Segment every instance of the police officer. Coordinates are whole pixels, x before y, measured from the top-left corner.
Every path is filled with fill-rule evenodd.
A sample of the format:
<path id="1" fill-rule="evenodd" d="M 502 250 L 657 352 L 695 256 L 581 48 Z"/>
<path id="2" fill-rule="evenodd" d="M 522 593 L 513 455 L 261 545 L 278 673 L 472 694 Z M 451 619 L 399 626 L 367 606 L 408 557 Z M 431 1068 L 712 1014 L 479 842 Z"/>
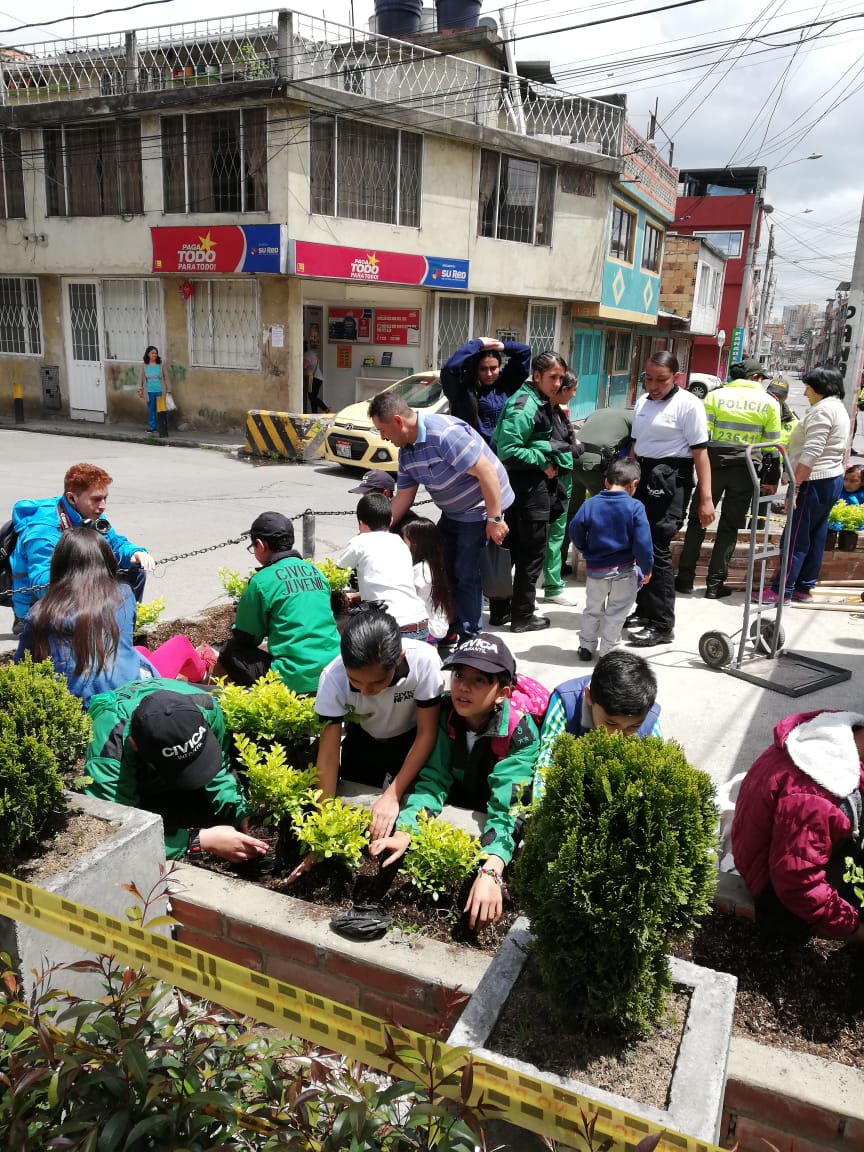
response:
<path id="1" fill-rule="evenodd" d="M 705 405 L 709 436 L 708 452 L 711 468 L 712 500 L 715 506 L 722 500 L 721 512 L 708 569 L 706 595 L 708 599 L 724 598 L 733 592 L 724 584 L 740 527 L 744 526 L 752 500 L 753 484 L 745 458 L 747 445 L 777 442 L 781 436 L 781 413 L 777 401 L 765 392 L 762 381 L 769 378 L 758 359 L 750 358 L 733 367 L 731 382 L 707 395 Z M 691 507 L 675 585 L 677 592 L 692 593 L 696 567 L 706 530 L 700 522 L 698 514 L 699 490 L 697 486 Z"/>

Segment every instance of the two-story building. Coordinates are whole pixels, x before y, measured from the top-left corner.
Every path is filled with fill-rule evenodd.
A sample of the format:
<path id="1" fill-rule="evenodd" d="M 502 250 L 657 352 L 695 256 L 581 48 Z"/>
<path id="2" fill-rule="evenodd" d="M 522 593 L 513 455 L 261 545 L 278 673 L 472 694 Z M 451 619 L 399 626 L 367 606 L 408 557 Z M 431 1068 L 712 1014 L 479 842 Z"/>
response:
<path id="1" fill-rule="evenodd" d="M 540 349 L 572 350 L 572 305 L 601 300 L 610 186 L 622 168 L 623 108 L 501 70 L 501 38 L 483 27 L 447 39 L 423 34 L 409 45 L 283 10 L 265 16 L 214 20 L 27 49 L 1 63 L 0 107 L 0 395 L 9 410 L 12 383 L 22 384 L 29 409 L 56 402 L 75 418 L 99 421 L 142 418 L 137 392 L 144 347 L 157 345 L 182 418 L 201 427 L 237 424 L 248 408 L 301 409 L 303 341 L 317 349 L 324 371 L 324 397 L 335 409 L 411 371 L 437 365 L 473 335 L 510 335 Z"/>
<path id="2" fill-rule="evenodd" d="M 725 277 L 726 259 L 724 254 L 703 238 L 667 232 L 664 264 L 660 295 L 660 309 L 667 314 L 672 314 L 684 320 L 689 334 L 694 339 L 700 337 L 714 342 L 715 349 L 713 367 L 705 370 L 722 377 L 722 361 L 726 344 L 726 335 L 719 327 Z"/>

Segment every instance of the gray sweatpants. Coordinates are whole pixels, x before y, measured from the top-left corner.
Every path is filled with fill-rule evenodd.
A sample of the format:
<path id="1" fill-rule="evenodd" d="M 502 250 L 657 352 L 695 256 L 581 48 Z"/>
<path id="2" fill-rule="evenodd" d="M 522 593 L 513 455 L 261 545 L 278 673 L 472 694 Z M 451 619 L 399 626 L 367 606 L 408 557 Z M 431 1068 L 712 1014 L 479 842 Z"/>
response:
<path id="1" fill-rule="evenodd" d="M 620 639 L 624 621 L 635 601 L 638 585 L 638 579 L 635 568 L 611 577 L 593 577 L 589 575 L 586 580 L 586 605 L 582 615 L 582 624 L 580 632 L 580 646 L 593 652 L 599 639 L 599 656 L 603 655 L 615 647 Z"/>

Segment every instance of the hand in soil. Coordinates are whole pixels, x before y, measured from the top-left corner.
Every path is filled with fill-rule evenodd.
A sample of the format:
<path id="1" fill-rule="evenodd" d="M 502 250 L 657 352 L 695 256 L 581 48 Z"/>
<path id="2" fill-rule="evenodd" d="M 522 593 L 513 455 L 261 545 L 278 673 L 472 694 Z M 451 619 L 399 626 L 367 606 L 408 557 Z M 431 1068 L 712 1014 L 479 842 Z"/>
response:
<path id="1" fill-rule="evenodd" d="M 399 801 L 392 789 L 388 787 L 372 806 L 371 811 L 372 818 L 370 828 L 370 840 L 376 841 L 389 836 L 394 826 L 399 813 L 400 807 Z"/>
<path id="2" fill-rule="evenodd" d="M 289 875 L 286 880 L 287 885 L 294 883 L 311 870 L 318 861 L 319 857 L 316 853 L 309 853 L 303 859 L 294 869 Z"/>
<path id="3" fill-rule="evenodd" d="M 410 838 L 408 834 L 402 831 L 398 831 L 392 835 L 379 838 L 372 841 L 369 848 L 370 855 L 374 858 L 378 858 L 383 851 L 390 851 L 391 855 L 381 862 L 383 868 L 390 866 L 403 856 L 410 842 Z"/>
<path id="4" fill-rule="evenodd" d="M 230 826 L 226 825 L 200 829 L 200 843 L 202 850 L 212 853 L 233 862 L 245 861 L 266 854 L 268 847 L 267 843 Z"/>
<path id="5" fill-rule="evenodd" d="M 472 930 L 481 930 L 491 924 L 495 923 L 501 918 L 503 907 L 502 891 L 500 883 L 496 882 L 494 878 L 486 874 L 479 874 L 472 886 L 468 901 L 464 910 L 469 915 L 469 925 Z"/>

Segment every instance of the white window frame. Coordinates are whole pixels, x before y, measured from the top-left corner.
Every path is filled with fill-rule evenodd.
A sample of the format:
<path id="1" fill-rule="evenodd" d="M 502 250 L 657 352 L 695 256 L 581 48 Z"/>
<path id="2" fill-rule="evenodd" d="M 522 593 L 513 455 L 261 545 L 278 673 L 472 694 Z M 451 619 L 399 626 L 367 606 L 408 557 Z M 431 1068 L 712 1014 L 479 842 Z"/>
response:
<path id="1" fill-rule="evenodd" d="M 103 329 L 104 359 L 117 363 L 142 363 L 145 346 L 154 345 L 160 350 L 160 356 L 165 350 L 165 303 L 163 282 L 155 277 L 104 277 L 100 284 Z M 107 356 L 109 337 L 105 303 L 106 299 L 105 285 L 116 281 L 133 282 L 139 286 L 141 305 L 141 313 L 145 329 L 148 314 L 147 303 L 148 284 L 155 286 L 159 302 L 158 330 L 144 331 L 140 354 L 134 358 L 123 358 L 116 356 Z"/>
<path id="2" fill-rule="evenodd" d="M 216 279 L 203 279 L 192 281 L 195 290 L 192 297 L 187 300 L 187 321 L 189 364 L 194 367 L 204 367 L 216 370 L 233 371 L 261 371 L 261 357 L 260 291 L 258 279 L 253 278 L 223 278 Z M 212 284 L 226 284 L 232 282 L 245 285 L 251 284 L 254 288 L 255 316 L 254 330 L 256 334 L 256 356 L 255 363 L 243 364 L 218 364 L 199 358 L 195 342 L 195 330 L 193 312 L 195 297 L 200 292 L 206 290 L 208 296 L 209 330 L 212 357 L 215 361 L 215 350 L 212 337 L 213 330 L 212 315 Z"/>
<path id="3" fill-rule="evenodd" d="M 41 358 L 44 354 L 45 345 L 40 285 L 38 277 L 9 276 L 1 275 L 0 279 L 18 282 L 19 298 L 21 303 L 23 332 L 25 347 L 25 351 L 7 351 L 0 347 L 0 357 L 31 358 Z M 24 318 L 24 284 L 27 280 L 35 284 L 37 321 L 39 336 L 39 348 L 35 350 L 29 347 L 29 329 Z"/>
<path id="4" fill-rule="evenodd" d="M 532 358 L 543 351 L 552 350 L 558 353 L 560 345 L 561 321 L 561 304 L 555 301 L 538 299 L 529 299 L 526 311 L 526 337 L 525 342 L 532 351 Z M 554 308 L 555 312 L 555 334 L 551 348 L 542 348 L 535 352 L 532 343 L 532 328 L 531 321 L 532 311 L 534 307 Z"/>
<path id="5" fill-rule="evenodd" d="M 743 244 L 744 232 L 740 229 L 718 229 L 710 230 L 694 231 L 693 236 L 706 240 L 725 255 L 729 259 L 740 259 L 743 251 Z M 738 246 L 737 253 L 733 253 L 726 251 L 711 239 L 715 236 L 720 236 L 729 237 L 736 236 L 738 239 Z"/>
<path id="6" fill-rule="evenodd" d="M 476 337 L 471 335 L 477 331 L 476 319 L 477 303 L 483 300 L 486 311 L 486 324 L 491 328 L 492 305 L 490 296 L 479 294 L 457 293 L 435 293 L 433 357 L 437 368 L 441 367 L 448 357 L 440 357 L 440 339 L 439 335 L 440 313 L 440 302 L 445 299 L 453 299 L 468 303 L 469 309 L 466 341 Z M 489 333 L 480 333 L 484 335 Z"/>

